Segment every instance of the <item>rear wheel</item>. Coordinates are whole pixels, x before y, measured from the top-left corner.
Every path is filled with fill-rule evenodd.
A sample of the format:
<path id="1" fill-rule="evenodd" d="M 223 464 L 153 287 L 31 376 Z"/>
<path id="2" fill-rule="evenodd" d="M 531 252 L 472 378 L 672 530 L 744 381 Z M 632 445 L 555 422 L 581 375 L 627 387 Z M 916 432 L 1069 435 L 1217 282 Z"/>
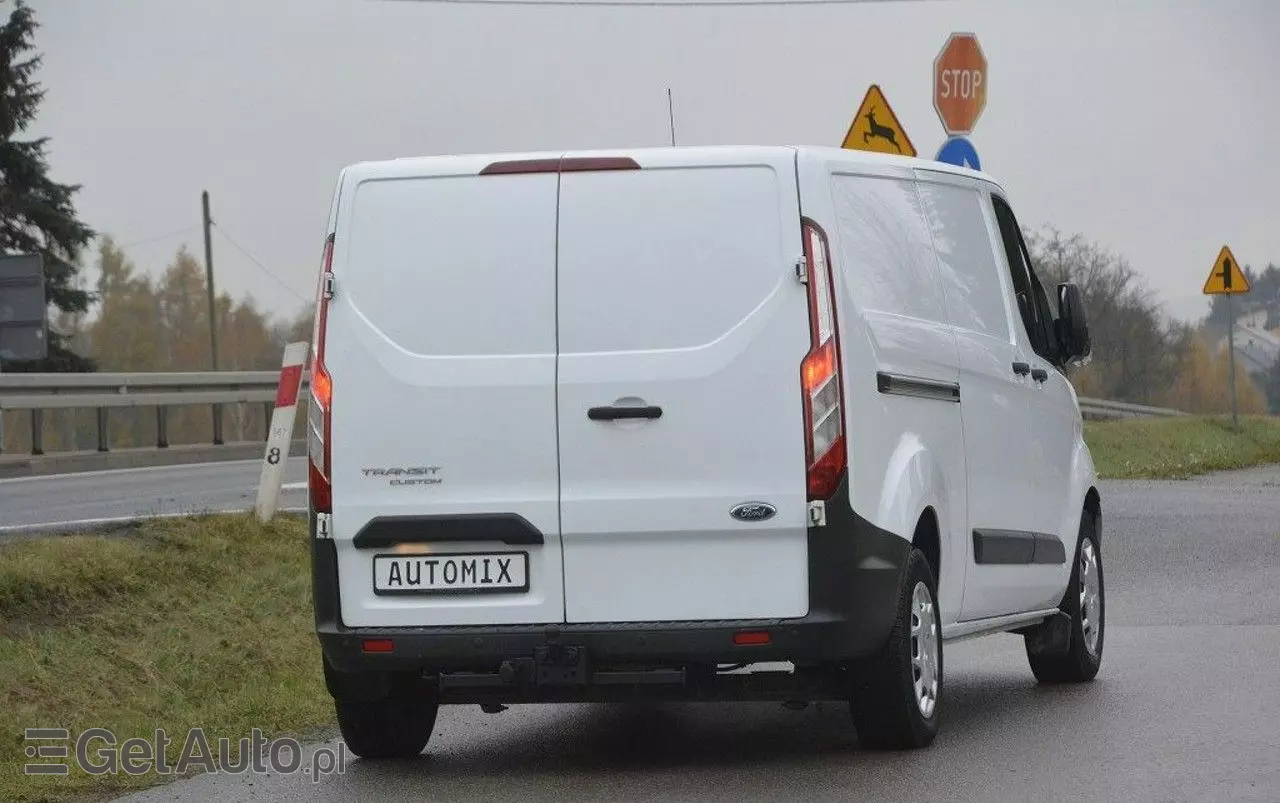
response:
<path id="1" fill-rule="evenodd" d="M 326 658 L 323 664 L 326 686 L 334 701 L 339 727 L 344 740 L 353 753 L 367 759 L 415 757 L 422 752 L 434 728 L 438 707 L 435 689 L 416 672 L 344 672 L 334 668 Z"/>
<path id="2" fill-rule="evenodd" d="M 943 682 L 943 657 L 934 572 L 923 552 L 913 548 L 907 564 L 906 580 L 899 594 L 895 624 L 886 643 L 881 650 L 855 667 L 851 701 L 852 715 L 863 748 L 900 750 L 927 747 L 938 732 L 939 703 Z"/>
<path id="3" fill-rule="evenodd" d="M 427 744 L 435 723 L 438 707 L 434 700 L 388 698 L 374 701 L 335 700 L 338 723 L 344 740 L 353 753 L 365 759 L 408 758 L 419 755 Z"/>
<path id="4" fill-rule="evenodd" d="M 1026 637 L 1027 653 L 1031 668 L 1038 681 L 1048 683 L 1083 682 L 1093 680 L 1100 667 L 1105 626 L 1105 602 L 1102 563 L 1097 531 L 1097 520 L 1087 510 L 1082 516 L 1072 572 L 1066 593 L 1059 607 L 1063 614 L 1070 619 L 1068 643 L 1056 649 L 1037 648 L 1035 636 L 1030 634 Z"/>

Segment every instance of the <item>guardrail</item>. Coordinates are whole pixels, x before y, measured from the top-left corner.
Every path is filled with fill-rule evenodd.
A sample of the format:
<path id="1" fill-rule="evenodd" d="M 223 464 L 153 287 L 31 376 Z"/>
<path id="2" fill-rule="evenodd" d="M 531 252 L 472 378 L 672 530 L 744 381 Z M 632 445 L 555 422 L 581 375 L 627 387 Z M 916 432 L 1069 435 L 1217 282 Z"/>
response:
<path id="1" fill-rule="evenodd" d="M 1079 397 L 1078 401 L 1082 416 L 1087 419 L 1106 420 L 1129 418 L 1167 417 L 1184 416 L 1189 414 L 1178 410 L 1167 408 L 1148 406 L 1116 401 L 1083 397 Z"/>
<path id="2" fill-rule="evenodd" d="M 222 404 L 263 403 L 266 421 L 270 418 L 280 379 L 279 371 L 220 371 L 214 372 L 43 374 L 0 374 L 0 410 L 30 410 L 32 455 L 43 455 L 43 411 L 54 409 L 95 409 L 97 413 L 97 451 L 109 451 L 109 410 L 113 408 L 155 407 L 156 411 L 156 449 L 168 449 L 168 409 L 173 406 L 209 405 L 214 408 L 212 445 L 223 445 L 221 416 L 218 411 Z"/>
<path id="3" fill-rule="evenodd" d="M 221 371 L 209 372 L 55 374 L 0 374 L 0 410 L 30 410 L 32 455 L 43 455 L 43 411 L 55 409 L 95 409 L 97 413 L 97 451 L 109 451 L 110 409 L 116 408 L 154 407 L 156 411 L 156 449 L 168 449 L 168 409 L 173 406 L 210 405 L 215 408 L 212 445 L 223 446 L 221 415 L 215 410 L 223 404 L 263 403 L 265 420 L 269 420 L 279 381 L 278 371 Z M 1081 397 L 1079 403 L 1083 417 L 1098 420 L 1144 417 L 1162 417 L 1186 415 L 1176 410 L 1101 399 Z M 308 383 L 304 373 L 303 388 Z"/>

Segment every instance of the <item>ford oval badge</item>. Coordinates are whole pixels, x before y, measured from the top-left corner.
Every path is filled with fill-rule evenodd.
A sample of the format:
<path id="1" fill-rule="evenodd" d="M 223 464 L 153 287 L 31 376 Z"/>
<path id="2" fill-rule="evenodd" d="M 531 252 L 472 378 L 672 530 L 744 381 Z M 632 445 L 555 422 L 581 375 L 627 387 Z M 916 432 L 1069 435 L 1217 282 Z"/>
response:
<path id="1" fill-rule="evenodd" d="M 777 512 L 775 506 L 762 502 L 744 502 L 733 507 L 730 511 L 730 515 L 739 521 L 754 522 L 764 521 L 773 517 Z"/>

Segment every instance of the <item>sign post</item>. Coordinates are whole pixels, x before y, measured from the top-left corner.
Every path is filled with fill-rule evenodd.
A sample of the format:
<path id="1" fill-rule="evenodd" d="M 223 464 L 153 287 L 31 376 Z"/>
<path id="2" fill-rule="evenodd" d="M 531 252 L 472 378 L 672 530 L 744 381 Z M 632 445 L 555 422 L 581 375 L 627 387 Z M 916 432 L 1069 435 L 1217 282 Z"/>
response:
<path id="1" fill-rule="evenodd" d="M 1234 331 L 1235 321 L 1232 295 L 1250 292 L 1249 282 L 1228 246 L 1224 244 L 1204 285 L 1203 293 L 1209 295 L 1226 295 L 1228 315 L 1228 347 L 1230 392 L 1233 427 L 1238 428 L 1237 397 L 1234 351 Z"/>
<path id="2" fill-rule="evenodd" d="M 988 64 L 974 33 L 952 33 L 933 62 L 933 105 L 949 137 L 935 157 L 938 161 L 980 169 L 977 152 L 968 138 L 987 104 Z"/>
<path id="3" fill-rule="evenodd" d="M 878 85 L 873 84 L 869 88 L 855 115 L 842 143 L 842 148 L 863 150 L 916 157 L 917 152 Z"/>
<path id="4" fill-rule="evenodd" d="M 283 363 L 263 461 L 255 509 L 259 521 L 266 523 L 273 517 L 276 510 L 293 431 L 296 414 L 296 407 L 308 350 L 308 342 L 295 342 L 287 345 L 284 351 Z"/>

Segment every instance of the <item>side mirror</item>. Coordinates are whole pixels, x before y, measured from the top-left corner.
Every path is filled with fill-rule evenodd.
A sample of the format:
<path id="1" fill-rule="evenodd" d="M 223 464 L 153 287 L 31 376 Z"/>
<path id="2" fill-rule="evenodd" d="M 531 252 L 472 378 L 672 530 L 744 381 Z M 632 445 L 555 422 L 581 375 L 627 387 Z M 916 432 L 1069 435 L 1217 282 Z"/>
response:
<path id="1" fill-rule="evenodd" d="M 1091 353 L 1091 342 L 1086 313 L 1082 295 L 1078 286 L 1072 283 L 1064 283 L 1057 286 L 1059 313 L 1057 323 L 1057 335 L 1064 360 L 1083 359 Z"/>

